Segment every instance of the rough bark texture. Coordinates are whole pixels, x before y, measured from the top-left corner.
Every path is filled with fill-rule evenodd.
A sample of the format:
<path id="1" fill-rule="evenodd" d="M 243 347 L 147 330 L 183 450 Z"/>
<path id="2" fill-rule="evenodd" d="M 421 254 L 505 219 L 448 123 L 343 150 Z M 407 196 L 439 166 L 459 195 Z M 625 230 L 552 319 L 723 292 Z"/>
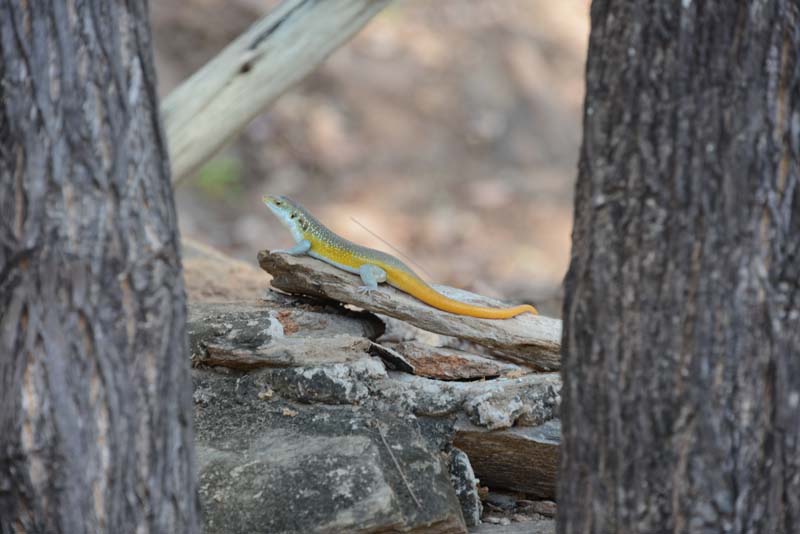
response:
<path id="1" fill-rule="evenodd" d="M 185 327 L 185 304 L 176 221 L 167 155 L 159 121 L 146 1 L 131 0 L 125 3 L 75 0 L 51 2 L 0 1 L 0 366 L 0 532 L 197 532 L 190 387 Z"/>
<path id="2" fill-rule="evenodd" d="M 559 509 L 559 533 L 749 532 L 769 534 L 796 532 L 800 522 L 800 207 L 798 151 L 800 128 L 800 26 L 797 2 L 774 0 L 732 2 L 728 0 L 637 3 L 611 0 L 593 2 L 582 151 L 576 198 L 573 256 L 566 284 L 563 348 L 563 439 Z"/>

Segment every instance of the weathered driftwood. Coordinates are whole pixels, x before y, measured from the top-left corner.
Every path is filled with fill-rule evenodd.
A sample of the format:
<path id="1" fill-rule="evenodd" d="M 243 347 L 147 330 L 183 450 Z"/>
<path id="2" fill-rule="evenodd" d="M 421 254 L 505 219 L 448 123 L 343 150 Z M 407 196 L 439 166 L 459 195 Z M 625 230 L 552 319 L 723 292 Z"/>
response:
<path id="1" fill-rule="evenodd" d="M 306 0 L 286 0 L 278 5 L 273 12 L 257 22 L 207 64 L 166 97 L 161 107 L 161 111 L 168 142 L 173 182 L 177 182 L 197 168 L 282 94 L 312 71 L 336 49 L 351 37 L 388 4 L 390 0 L 338 0 L 334 2 L 317 2 Z"/>
<path id="2" fill-rule="evenodd" d="M 456 427 L 454 446 L 465 452 L 469 458 L 476 475 L 484 485 L 491 487 L 504 488 L 548 499 L 554 499 L 559 459 L 560 422 L 553 420 L 537 427 L 517 427 L 489 432 L 485 429 L 468 424 L 461 424 Z"/>
<path id="3" fill-rule="evenodd" d="M 219 342 L 210 341 L 205 344 L 203 353 L 195 361 L 208 365 L 219 365 L 231 368 L 244 369 L 253 369 L 263 367 L 293 367 L 302 365 L 352 362 L 367 357 L 370 344 L 368 339 L 344 335 L 327 338 L 291 338 L 275 340 L 255 347 L 239 347 L 236 338 L 223 339 Z"/>
<path id="4" fill-rule="evenodd" d="M 400 319 L 427 330 L 468 340 L 492 348 L 495 354 L 505 359 L 543 370 L 555 370 L 559 368 L 561 321 L 556 319 L 525 314 L 507 320 L 492 320 L 454 315 L 434 308 L 401 291 L 384 284 L 369 294 L 362 294 L 357 289 L 360 284 L 359 277 L 307 256 L 298 257 L 261 251 L 258 255 L 259 265 L 273 276 L 272 286 L 284 291 L 328 298 Z M 488 298 L 440 286 L 436 286 L 439 291 L 452 294 L 457 291 L 459 299 L 478 304 L 500 306 L 504 304 Z"/>

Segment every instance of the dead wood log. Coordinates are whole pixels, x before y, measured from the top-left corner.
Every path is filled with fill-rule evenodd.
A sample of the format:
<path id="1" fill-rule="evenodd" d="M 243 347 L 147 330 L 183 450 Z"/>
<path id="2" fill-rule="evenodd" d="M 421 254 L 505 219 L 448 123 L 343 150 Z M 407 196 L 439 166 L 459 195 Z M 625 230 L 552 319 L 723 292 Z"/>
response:
<path id="1" fill-rule="evenodd" d="M 536 427 L 517 427 L 496 431 L 488 431 L 484 428 L 466 424 L 457 426 L 453 445 L 466 453 L 476 474 L 483 484 L 493 487 L 504 488 L 548 499 L 554 499 L 559 460 L 560 422 L 555 419 Z"/>
<path id="2" fill-rule="evenodd" d="M 493 353 L 502 358 L 541 370 L 558 370 L 560 358 L 561 321 L 553 318 L 524 314 L 511 319 L 501 320 L 482 319 L 456 315 L 436 309 L 403 292 L 384 284 L 377 290 L 368 295 L 359 293 L 357 289 L 360 284 L 358 277 L 310 257 L 296 257 L 262 251 L 257 255 L 260 266 L 273 276 L 272 286 L 284 291 L 332 299 L 403 320 L 425 330 L 461 338 L 493 349 Z M 437 286 L 439 290 L 461 300 L 482 305 L 505 306 L 501 302 L 463 291 Z"/>

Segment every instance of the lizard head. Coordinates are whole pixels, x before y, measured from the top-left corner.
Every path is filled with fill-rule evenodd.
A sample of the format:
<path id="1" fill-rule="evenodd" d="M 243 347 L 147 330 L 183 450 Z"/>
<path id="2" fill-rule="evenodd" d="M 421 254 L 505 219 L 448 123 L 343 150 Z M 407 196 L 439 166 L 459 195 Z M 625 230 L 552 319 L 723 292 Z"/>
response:
<path id="1" fill-rule="evenodd" d="M 284 196 L 275 196 L 267 195 L 263 197 L 263 201 L 269 209 L 273 212 L 283 225 L 289 229 L 297 243 L 306 238 L 305 235 L 309 228 L 309 221 L 304 209 L 298 204 Z"/>

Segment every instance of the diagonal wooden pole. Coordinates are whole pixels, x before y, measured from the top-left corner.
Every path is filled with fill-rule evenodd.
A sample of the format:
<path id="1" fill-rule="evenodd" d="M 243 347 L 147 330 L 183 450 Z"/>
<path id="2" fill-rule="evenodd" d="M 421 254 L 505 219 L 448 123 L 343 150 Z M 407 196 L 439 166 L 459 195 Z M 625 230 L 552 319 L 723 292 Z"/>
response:
<path id="1" fill-rule="evenodd" d="M 177 183 L 193 172 L 282 94 L 302 79 L 325 60 L 333 51 L 346 42 L 374 16 L 389 4 L 391 0 L 339 0 L 333 1 L 287 0 L 255 24 L 163 100 L 161 110 L 171 161 L 173 183 Z"/>

